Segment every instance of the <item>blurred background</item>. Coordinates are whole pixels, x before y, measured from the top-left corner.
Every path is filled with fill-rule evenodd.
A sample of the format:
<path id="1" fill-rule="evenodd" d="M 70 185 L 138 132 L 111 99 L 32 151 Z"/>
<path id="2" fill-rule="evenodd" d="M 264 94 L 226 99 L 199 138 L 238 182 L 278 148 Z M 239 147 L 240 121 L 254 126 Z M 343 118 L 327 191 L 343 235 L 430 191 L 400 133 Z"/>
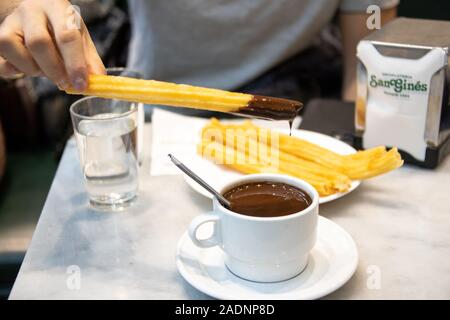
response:
<path id="1" fill-rule="evenodd" d="M 61 94 L 55 86 L 43 78 L 20 78 L 22 79 L 0 80 L 0 298 L 7 298 L 24 256 L 40 214 L 67 140 L 73 133 L 69 113 L 69 107 L 76 97 Z M 105 65 L 109 67 L 126 66 L 130 29 L 126 0 L 116 1 L 82 0 L 73 2 L 81 7 L 81 12 Z M 427 1 L 426 6 L 422 0 L 401 1 L 398 11 L 399 16 L 431 19 L 450 20 L 450 1 L 441 0 Z M 338 81 L 326 94 L 335 98 L 339 98 L 340 82 Z M 340 61 L 335 61 L 334 65 L 338 73 L 342 64 Z M 336 79 L 341 78 L 337 74 Z"/>

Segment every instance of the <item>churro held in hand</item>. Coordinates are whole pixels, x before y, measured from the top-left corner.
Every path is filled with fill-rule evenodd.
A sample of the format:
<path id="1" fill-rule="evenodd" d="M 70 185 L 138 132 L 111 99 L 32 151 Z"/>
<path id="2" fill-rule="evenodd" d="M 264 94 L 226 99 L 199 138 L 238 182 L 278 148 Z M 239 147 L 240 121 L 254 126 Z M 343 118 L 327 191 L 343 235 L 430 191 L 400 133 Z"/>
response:
<path id="1" fill-rule="evenodd" d="M 79 94 L 96 96 L 104 98 L 110 98 L 152 104 L 208 110 L 229 113 L 235 113 L 241 115 L 259 118 L 275 120 L 292 120 L 298 113 L 302 107 L 302 103 L 292 100 L 241 93 L 231 92 L 222 90 L 151 80 L 146 80 L 115 76 L 101 75 L 89 75 L 88 89 L 82 92 L 71 89 L 65 91 L 70 94 Z"/>

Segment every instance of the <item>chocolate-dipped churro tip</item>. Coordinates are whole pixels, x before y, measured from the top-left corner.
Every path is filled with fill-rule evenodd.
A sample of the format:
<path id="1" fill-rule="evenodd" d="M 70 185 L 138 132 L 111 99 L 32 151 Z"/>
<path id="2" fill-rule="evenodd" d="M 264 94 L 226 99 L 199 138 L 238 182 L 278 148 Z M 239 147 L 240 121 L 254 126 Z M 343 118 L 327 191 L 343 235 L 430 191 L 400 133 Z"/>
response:
<path id="1" fill-rule="evenodd" d="M 260 118 L 270 119 L 277 120 L 291 120 L 298 115 L 299 111 L 302 109 L 303 105 L 301 102 L 287 99 L 264 96 L 257 95 L 253 95 L 252 99 L 248 103 L 247 107 L 240 108 L 238 113 Z"/>
<path id="2" fill-rule="evenodd" d="M 146 80 L 115 76 L 101 75 L 89 75 L 88 88 L 82 92 L 69 88 L 66 92 L 72 94 L 77 94 L 90 95 L 105 98 L 116 99 L 142 103 L 180 107 L 184 107 L 230 113 L 235 113 L 248 116 L 276 120 L 292 120 L 298 113 L 302 106 L 301 102 L 285 99 L 268 97 L 208 88 L 151 80 Z"/>

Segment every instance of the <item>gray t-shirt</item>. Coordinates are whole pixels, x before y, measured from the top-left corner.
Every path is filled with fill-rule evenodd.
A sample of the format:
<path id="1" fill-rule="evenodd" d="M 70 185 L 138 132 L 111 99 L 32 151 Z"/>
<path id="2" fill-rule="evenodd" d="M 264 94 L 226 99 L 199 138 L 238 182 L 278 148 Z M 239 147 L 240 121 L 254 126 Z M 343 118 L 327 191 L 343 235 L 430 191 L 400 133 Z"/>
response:
<path id="1" fill-rule="evenodd" d="M 256 77 L 285 59 L 306 48 L 330 20 L 340 5 L 342 10 L 351 11 L 365 11 L 369 4 L 376 4 L 383 8 L 398 5 L 398 0 L 214 0 L 129 0 L 132 26 L 132 38 L 130 46 L 128 66 L 143 73 L 146 78 L 226 89 L 233 89 Z"/>

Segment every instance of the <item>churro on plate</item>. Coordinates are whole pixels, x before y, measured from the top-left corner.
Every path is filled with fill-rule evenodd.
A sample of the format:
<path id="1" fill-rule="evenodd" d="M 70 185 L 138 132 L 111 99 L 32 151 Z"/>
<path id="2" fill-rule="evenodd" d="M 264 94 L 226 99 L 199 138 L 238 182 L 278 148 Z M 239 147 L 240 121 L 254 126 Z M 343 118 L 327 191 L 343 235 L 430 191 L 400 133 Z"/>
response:
<path id="1" fill-rule="evenodd" d="M 250 121 L 239 124 L 225 124 L 213 118 L 202 130 L 202 139 L 198 147 L 198 152 L 201 156 L 210 160 L 217 164 L 222 165 L 245 174 L 267 172 L 284 173 L 305 180 L 315 187 L 321 196 L 328 196 L 336 193 L 345 192 L 350 189 L 352 181 L 365 179 L 386 173 L 401 166 L 403 161 L 396 148 L 388 150 L 382 146 L 347 155 L 342 155 L 300 138 L 262 128 L 255 125 Z M 276 140 L 266 137 L 276 137 Z"/>

